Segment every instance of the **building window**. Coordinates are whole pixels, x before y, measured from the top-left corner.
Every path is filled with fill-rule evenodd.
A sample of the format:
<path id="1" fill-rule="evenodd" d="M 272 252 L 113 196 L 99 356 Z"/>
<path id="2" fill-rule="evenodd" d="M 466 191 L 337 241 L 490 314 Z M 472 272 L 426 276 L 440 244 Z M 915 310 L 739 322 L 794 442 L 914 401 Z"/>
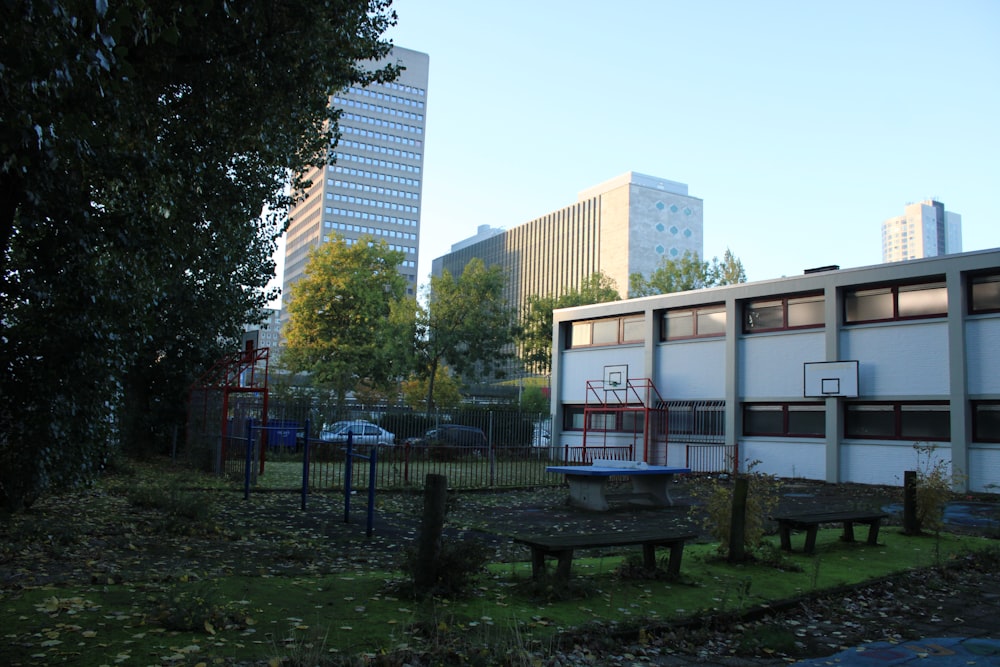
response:
<path id="1" fill-rule="evenodd" d="M 678 401 L 667 403 L 667 421 L 668 439 L 677 439 L 687 441 L 701 439 L 717 439 L 725 435 L 725 401 L 686 402 Z"/>
<path id="2" fill-rule="evenodd" d="M 726 323 L 726 312 L 724 304 L 708 306 L 670 310 L 664 313 L 661 322 L 660 339 L 664 341 L 701 337 L 716 337 L 725 335 Z"/>
<path id="3" fill-rule="evenodd" d="M 818 403 L 743 403 L 743 432 L 745 436 L 810 437 L 825 437 L 825 405 Z"/>
<path id="4" fill-rule="evenodd" d="M 824 326 L 824 294 L 812 294 L 801 296 L 772 298 L 749 301 L 744 304 L 743 332 L 750 333 L 807 328 L 816 328 Z"/>
<path id="5" fill-rule="evenodd" d="M 973 401 L 972 406 L 973 436 L 973 442 L 1000 442 L 1000 401 Z"/>
<path id="6" fill-rule="evenodd" d="M 845 293 L 845 322 L 851 324 L 870 322 L 925 318 L 947 316 L 947 291 L 944 281 L 918 284 L 889 286 L 875 288 L 850 290 Z"/>
<path id="7" fill-rule="evenodd" d="M 643 315 L 628 315 L 626 316 L 587 321 L 573 322 L 571 326 L 569 347 L 574 348 L 590 346 L 609 345 L 642 342 L 644 338 L 644 329 L 645 319 Z"/>
<path id="8" fill-rule="evenodd" d="M 972 314 L 983 313 L 1000 312 L 1000 274 L 973 277 L 969 283 L 969 309 Z"/>
<path id="9" fill-rule="evenodd" d="M 950 437 L 950 409 L 948 403 L 943 401 L 922 403 L 900 402 L 851 403 L 845 404 L 845 437 L 860 439 L 890 439 L 920 441 L 948 441 Z"/>
<path id="10" fill-rule="evenodd" d="M 644 410 L 639 409 L 631 410 L 596 410 L 586 411 L 583 405 L 566 405 L 563 411 L 563 430 L 570 431 L 583 431 L 586 423 L 586 430 L 591 431 L 617 432 L 628 433 L 640 433 L 644 432 L 645 419 Z"/>

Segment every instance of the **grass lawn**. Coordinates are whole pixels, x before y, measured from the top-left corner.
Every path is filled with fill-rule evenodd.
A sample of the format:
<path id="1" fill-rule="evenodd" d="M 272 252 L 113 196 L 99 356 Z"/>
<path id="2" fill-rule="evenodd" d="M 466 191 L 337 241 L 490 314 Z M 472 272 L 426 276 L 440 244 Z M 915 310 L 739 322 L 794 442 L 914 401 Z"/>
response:
<path id="1" fill-rule="evenodd" d="M 531 585 L 529 563 L 492 563 L 469 599 L 417 601 L 400 598 L 387 583 L 400 579 L 400 572 L 379 570 L 276 576 L 267 570 L 204 578 L 188 573 L 134 581 L 111 578 L 68 585 L 5 589 L 0 600 L 2 651 L 10 664 L 215 664 L 243 660 L 317 659 L 409 649 L 422 650 L 429 644 L 455 643 L 465 650 L 488 650 L 495 655 L 552 642 L 555 634 L 588 624 L 637 626 L 708 613 L 741 611 L 760 604 L 881 577 L 903 569 L 945 564 L 956 555 L 987 546 L 988 542 L 971 536 L 905 537 L 895 529 L 884 529 L 879 547 L 839 542 L 840 529 L 819 531 L 816 556 L 783 555 L 784 570 L 768 564 L 730 566 L 716 558 L 712 544 L 686 547 L 681 580 L 633 579 L 615 575 L 625 557 L 579 558 L 573 564 L 574 596 L 563 601 Z"/>

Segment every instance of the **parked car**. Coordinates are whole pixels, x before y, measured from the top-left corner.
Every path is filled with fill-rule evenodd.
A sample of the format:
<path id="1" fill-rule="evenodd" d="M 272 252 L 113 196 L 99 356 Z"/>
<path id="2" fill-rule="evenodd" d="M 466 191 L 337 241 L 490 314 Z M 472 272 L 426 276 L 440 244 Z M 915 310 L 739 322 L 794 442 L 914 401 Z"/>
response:
<path id="1" fill-rule="evenodd" d="M 348 439 L 348 432 L 352 433 L 352 444 L 383 445 L 393 445 L 395 441 L 395 435 L 373 423 L 359 420 L 341 421 L 325 427 L 320 433 L 320 441 L 336 443 L 346 443 Z"/>
<path id="2" fill-rule="evenodd" d="M 414 448 L 423 448 L 430 452 L 443 453 L 449 449 L 453 449 L 456 454 L 463 449 L 481 454 L 486 452 L 488 448 L 488 442 L 484 431 L 480 428 L 461 425 L 443 424 L 436 428 L 428 430 L 423 437 L 407 439 L 407 444 Z"/>

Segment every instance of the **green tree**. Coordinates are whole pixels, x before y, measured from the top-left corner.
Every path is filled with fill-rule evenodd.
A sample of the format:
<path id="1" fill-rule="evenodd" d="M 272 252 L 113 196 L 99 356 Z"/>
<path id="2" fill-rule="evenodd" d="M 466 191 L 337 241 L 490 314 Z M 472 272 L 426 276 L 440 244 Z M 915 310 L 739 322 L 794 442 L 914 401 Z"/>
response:
<path id="1" fill-rule="evenodd" d="M 640 273 L 632 273 L 629 278 L 629 294 L 631 298 L 684 291 L 746 282 L 746 276 L 741 261 L 727 249 L 721 262 L 716 256 L 710 262 L 701 260 L 697 253 L 686 251 L 679 260 L 664 258 L 659 266 L 647 277 Z"/>
<path id="2" fill-rule="evenodd" d="M 333 0 L 323 3 L 251 0 L 239 3 L 139 2 L 27 0 L 0 4 L 0 209 L 0 368 L 0 506 L 23 506 L 48 488 L 87 482 L 120 441 L 138 450 L 151 437 L 163 437 L 166 419 L 175 419 L 186 389 L 201 367 L 237 342 L 240 329 L 270 297 L 263 289 L 274 271 L 270 256 L 287 220 L 289 176 L 326 163 L 336 133 L 338 112 L 330 107 L 330 94 L 346 86 L 394 79 L 396 66 L 373 69 L 361 63 L 384 56 L 391 46 L 379 37 L 396 20 L 387 0 Z M 294 176 L 292 192 L 306 184 Z"/>
<path id="3" fill-rule="evenodd" d="M 551 366 L 553 314 L 554 309 L 614 301 L 621 298 L 614 280 L 602 272 L 596 272 L 584 280 L 579 288 L 571 289 L 556 297 L 530 297 L 527 302 L 519 341 L 522 347 L 522 359 L 526 366 L 542 374 L 550 373 Z"/>
<path id="4" fill-rule="evenodd" d="M 432 405 L 440 409 L 453 409 L 461 404 L 461 387 L 459 383 L 446 366 L 442 365 L 437 368 L 434 380 Z M 428 404 L 429 378 L 420 378 L 414 375 L 402 383 L 403 399 L 410 408 L 416 411 L 428 412 Z"/>
<path id="5" fill-rule="evenodd" d="M 457 279 L 447 269 L 439 276 L 432 277 L 425 305 L 411 302 L 412 347 L 405 352 L 417 377 L 427 381 L 427 414 L 434 410 L 435 384 L 439 367 L 446 364 L 458 378 L 469 381 L 504 376 L 507 365 L 513 357 L 513 345 L 517 331 L 512 310 L 504 296 L 506 278 L 498 265 L 487 269 L 481 259 L 475 258 L 468 263 Z"/>
<path id="6" fill-rule="evenodd" d="M 406 281 L 397 268 L 404 258 L 401 252 L 390 250 L 387 244 L 361 241 L 350 245 L 342 238 L 338 237 L 311 249 L 303 278 L 293 285 L 288 306 L 289 320 L 283 328 L 284 345 L 282 359 L 290 370 L 309 372 L 316 386 L 332 388 L 339 408 L 343 406 L 347 394 L 365 380 L 376 386 L 384 386 L 400 375 L 400 370 L 382 342 L 392 336 L 390 315 L 393 303 L 405 298 Z"/>

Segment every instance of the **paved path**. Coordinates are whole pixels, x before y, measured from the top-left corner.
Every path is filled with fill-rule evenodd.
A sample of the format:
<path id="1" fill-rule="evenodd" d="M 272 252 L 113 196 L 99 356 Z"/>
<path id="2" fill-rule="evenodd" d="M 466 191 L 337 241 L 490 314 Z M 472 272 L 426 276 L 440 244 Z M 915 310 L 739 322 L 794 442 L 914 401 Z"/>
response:
<path id="1" fill-rule="evenodd" d="M 924 667 L 985 667 L 1000 666 L 1000 640 L 983 638 L 929 638 L 897 644 L 882 642 L 868 644 L 826 657 L 796 662 L 797 666 L 821 667 L 833 666 L 856 667 L 867 667 L 905 665 L 920 665 Z"/>

